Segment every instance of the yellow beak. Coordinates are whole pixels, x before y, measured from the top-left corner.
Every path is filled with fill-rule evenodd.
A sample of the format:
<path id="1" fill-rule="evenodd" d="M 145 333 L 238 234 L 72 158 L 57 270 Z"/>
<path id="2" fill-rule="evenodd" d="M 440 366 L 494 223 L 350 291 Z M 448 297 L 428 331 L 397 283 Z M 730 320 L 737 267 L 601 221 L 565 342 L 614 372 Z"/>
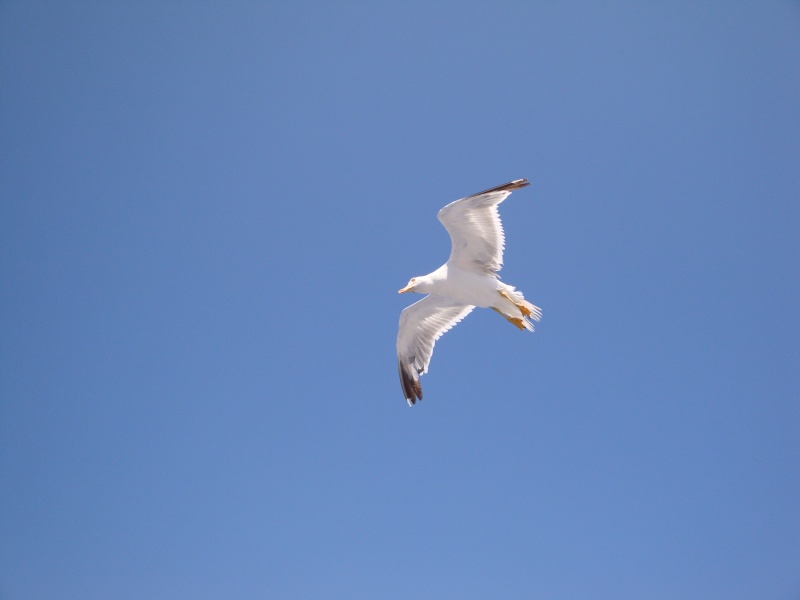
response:
<path id="1" fill-rule="evenodd" d="M 409 288 L 412 286 L 406 286 L 398 291 L 398 293 L 404 293 L 409 291 Z"/>

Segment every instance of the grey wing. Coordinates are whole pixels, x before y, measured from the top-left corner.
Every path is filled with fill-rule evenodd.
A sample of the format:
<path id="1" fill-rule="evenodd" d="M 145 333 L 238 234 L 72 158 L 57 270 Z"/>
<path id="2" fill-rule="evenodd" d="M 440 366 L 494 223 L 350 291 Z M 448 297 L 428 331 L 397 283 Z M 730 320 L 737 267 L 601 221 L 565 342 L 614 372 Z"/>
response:
<path id="1" fill-rule="evenodd" d="M 437 216 L 450 234 L 452 247 L 448 262 L 464 270 L 493 275 L 501 269 L 503 260 L 504 234 L 498 211 L 496 206 L 508 197 L 512 191 L 530 185 L 526 179 L 520 179 L 467 197 L 453 202 L 441 209 Z"/>
<path id="2" fill-rule="evenodd" d="M 397 342 L 398 367 L 402 390 L 409 406 L 422 399 L 422 393 L 419 376 L 427 372 L 435 343 L 442 335 L 470 313 L 475 306 L 456 303 L 444 297 L 432 294 L 404 309 L 400 318 Z"/>

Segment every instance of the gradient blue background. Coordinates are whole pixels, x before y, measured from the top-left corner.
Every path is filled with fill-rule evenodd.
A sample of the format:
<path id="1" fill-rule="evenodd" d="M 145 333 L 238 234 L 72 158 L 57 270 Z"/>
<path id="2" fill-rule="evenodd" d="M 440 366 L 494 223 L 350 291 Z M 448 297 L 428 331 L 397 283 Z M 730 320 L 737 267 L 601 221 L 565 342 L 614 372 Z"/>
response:
<path id="1" fill-rule="evenodd" d="M 664 2 L 418 3 L 3 3 L 0 7 L 0 596 L 5 599 L 296 598 L 798 599 L 800 590 L 800 3 L 773 1 Z M 504 278 L 545 310 L 536 334 L 519 332 L 490 311 L 477 311 L 437 344 L 421 405 L 408 409 L 398 386 L 394 345 L 399 312 L 414 299 L 395 293 L 412 276 L 429 272 L 446 260 L 450 241 L 434 215 L 448 201 L 524 176 L 533 183 L 501 205 L 508 242 Z"/>

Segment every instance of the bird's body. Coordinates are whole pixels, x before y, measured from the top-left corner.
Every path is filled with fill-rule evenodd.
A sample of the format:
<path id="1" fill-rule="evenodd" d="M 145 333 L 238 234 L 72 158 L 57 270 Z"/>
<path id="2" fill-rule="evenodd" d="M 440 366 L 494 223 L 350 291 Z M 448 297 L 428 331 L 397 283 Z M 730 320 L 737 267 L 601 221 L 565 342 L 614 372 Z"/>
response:
<path id="1" fill-rule="evenodd" d="M 404 310 L 401 315 L 397 342 L 398 364 L 402 389 L 410 406 L 423 397 L 418 377 L 426 372 L 436 340 L 477 307 L 494 309 L 518 328 L 533 331 L 533 325 L 527 317 L 538 321 L 542 310 L 525 300 L 515 288 L 500 281 L 497 272 L 502 266 L 504 237 L 497 207 L 512 191 L 528 185 L 527 180 L 520 179 L 450 203 L 439 211 L 438 217 L 450 234 L 452 245 L 451 255 L 447 263 L 428 275 L 412 278 L 401 293 L 411 291 L 430 294 Z"/>
<path id="2" fill-rule="evenodd" d="M 427 276 L 432 281 L 432 293 L 450 298 L 455 301 L 481 308 L 508 308 L 507 313 L 514 308 L 513 304 L 498 294 L 499 290 L 514 290 L 502 282 L 497 278 L 461 269 L 453 265 L 445 264 Z"/>

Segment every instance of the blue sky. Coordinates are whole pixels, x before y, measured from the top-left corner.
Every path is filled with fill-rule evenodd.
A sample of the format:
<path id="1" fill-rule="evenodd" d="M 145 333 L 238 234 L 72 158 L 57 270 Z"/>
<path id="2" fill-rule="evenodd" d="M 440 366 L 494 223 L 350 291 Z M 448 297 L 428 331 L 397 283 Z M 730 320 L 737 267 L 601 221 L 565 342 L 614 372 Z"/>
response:
<path id="1" fill-rule="evenodd" d="M 800 57 L 800 5 L 795 2 L 686 2 L 402 3 L 2 3 L 0 18 L 0 594 L 4 600 L 60 598 L 515 598 L 702 599 L 797 598 L 800 593 Z M 409 410 L 397 382 L 394 344 L 399 313 L 411 300 L 396 289 L 445 262 L 450 241 L 434 215 L 448 201 L 524 176 L 532 182 L 501 205 L 507 238 L 505 278 L 545 311 L 535 335 L 518 331 L 490 311 L 476 311 L 437 343 L 422 403 Z"/>

